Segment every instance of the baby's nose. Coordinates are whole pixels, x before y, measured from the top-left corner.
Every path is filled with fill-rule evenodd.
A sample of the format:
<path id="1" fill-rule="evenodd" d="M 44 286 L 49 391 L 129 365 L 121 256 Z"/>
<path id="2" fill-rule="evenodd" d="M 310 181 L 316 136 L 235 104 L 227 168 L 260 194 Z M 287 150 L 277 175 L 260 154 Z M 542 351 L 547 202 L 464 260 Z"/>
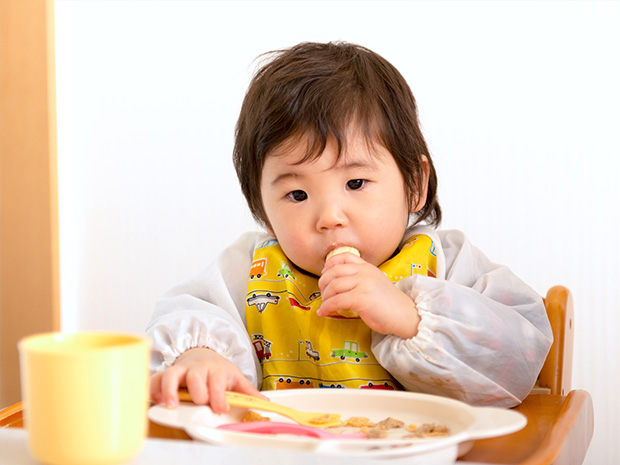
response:
<path id="1" fill-rule="evenodd" d="M 346 226 L 348 223 L 347 217 L 343 208 L 337 203 L 328 201 L 323 205 L 318 214 L 317 223 L 317 229 L 320 231 Z"/>

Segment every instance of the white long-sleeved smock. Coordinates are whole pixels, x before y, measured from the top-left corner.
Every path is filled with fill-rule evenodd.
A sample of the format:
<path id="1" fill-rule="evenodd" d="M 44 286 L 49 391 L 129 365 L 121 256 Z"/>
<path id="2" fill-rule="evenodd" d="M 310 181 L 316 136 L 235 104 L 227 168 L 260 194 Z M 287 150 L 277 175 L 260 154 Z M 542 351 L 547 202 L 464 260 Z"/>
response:
<path id="1" fill-rule="evenodd" d="M 507 268 L 493 263 L 458 230 L 437 231 L 427 226 L 415 226 L 407 231 L 404 241 L 413 234 L 426 234 L 434 241 L 437 258 L 437 278 L 414 274 L 395 284 L 414 300 L 421 318 L 417 335 L 409 340 L 373 332 L 372 350 L 377 360 L 407 390 L 447 396 L 475 405 L 510 407 L 518 404 L 531 391 L 552 342 L 552 332 L 541 297 Z M 208 347 L 232 361 L 250 381 L 259 386 L 262 379 L 261 367 L 245 326 L 245 304 L 250 266 L 256 247 L 271 237 L 265 233 L 247 232 L 221 253 L 215 262 L 195 277 L 174 287 L 159 300 L 146 332 L 153 342 L 152 371 L 160 371 L 173 364 L 177 357 L 191 347 Z"/>

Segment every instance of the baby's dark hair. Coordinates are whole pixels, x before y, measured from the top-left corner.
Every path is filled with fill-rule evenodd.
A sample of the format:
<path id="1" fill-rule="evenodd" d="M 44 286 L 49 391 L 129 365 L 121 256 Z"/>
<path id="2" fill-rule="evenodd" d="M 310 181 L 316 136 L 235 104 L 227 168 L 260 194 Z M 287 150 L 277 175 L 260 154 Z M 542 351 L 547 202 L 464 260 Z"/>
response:
<path id="1" fill-rule="evenodd" d="M 416 214 L 413 223 L 425 222 L 437 226 L 441 220 L 441 211 L 437 198 L 437 178 L 435 169 L 419 125 L 416 103 L 410 88 L 398 70 L 385 59 L 365 47 L 344 42 L 302 43 L 291 48 L 266 54 L 270 59 L 254 75 L 244 99 L 235 131 L 234 162 L 241 188 L 253 216 L 260 224 L 269 225 L 262 201 L 260 187 L 262 171 L 266 154 L 287 141 L 306 138 L 307 150 L 304 161 L 318 157 L 324 150 L 330 135 L 337 143 L 339 157 L 346 148 L 347 130 L 353 123 L 359 128 L 369 144 L 379 143 L 391 153 L 404 177 L 408 197 L 415 205 L 423 188 L 423 155 L 427 157 L 430 169 L 426 202 Z"/>

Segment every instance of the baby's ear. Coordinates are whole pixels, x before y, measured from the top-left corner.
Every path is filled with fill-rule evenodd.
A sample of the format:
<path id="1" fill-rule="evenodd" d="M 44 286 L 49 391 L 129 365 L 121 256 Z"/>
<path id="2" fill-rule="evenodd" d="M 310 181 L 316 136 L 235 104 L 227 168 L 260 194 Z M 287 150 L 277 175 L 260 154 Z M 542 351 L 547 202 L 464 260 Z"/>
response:
<path id="1" fill-rule="evenodd" d="M 430 168 L 427 156 L 425 155 L 421 155 L 423 178 L 420 184 L 420 190 L 417 196 L 413 192 L 411 195 L 411 208 L 410 213 L 415 213 L 422 209 L 426 202 L 428 187 L 429 176 Z"/>

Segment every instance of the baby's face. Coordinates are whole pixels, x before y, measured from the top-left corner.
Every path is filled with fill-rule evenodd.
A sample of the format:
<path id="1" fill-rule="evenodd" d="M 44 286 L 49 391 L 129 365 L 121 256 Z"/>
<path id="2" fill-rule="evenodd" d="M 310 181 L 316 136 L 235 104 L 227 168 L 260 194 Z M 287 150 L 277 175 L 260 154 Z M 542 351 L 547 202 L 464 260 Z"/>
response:
<path id="1" fill-rule="evenodd" d="M 323 268 L 326 256 L 331 250 L 340 246 L 352 246 L 359 250 L 363 259 L 376 266 L 389 259 L 400 243 L 408 223 L 409 205 L 403 177 L 392 155 L 378 143 L 370 148 L 362 136 L 348 138 L 348 148 L 337 162 L 337 146 L 335 140 L 329 139 L 324 151 L 318 158 L 299 164 L 307 147 L 302 143 L 275 150 L 266 157 L 261 179 L 261 193 L 264 207 L 269 223 L 269 232 L 277 238 L 285 254 L 299 267 L 318 276 Z"/>

